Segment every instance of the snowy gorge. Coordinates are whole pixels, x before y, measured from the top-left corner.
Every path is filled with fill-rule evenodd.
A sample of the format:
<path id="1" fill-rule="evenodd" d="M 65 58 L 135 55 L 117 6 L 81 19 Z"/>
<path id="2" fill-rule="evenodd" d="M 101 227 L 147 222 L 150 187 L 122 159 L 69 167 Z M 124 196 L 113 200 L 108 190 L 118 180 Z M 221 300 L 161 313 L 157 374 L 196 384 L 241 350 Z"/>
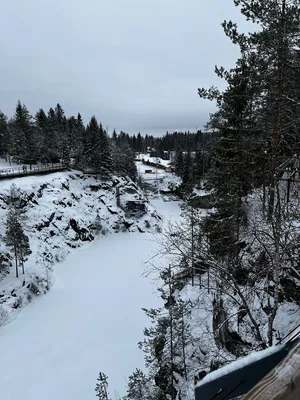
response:
<path id="1" fill-rule="evenodd" d="M 99 370 L 105 370 L 108 375 L 112 393 L 116 398 L 125 394 L 126 379 L 135 368 L 144 368 L 143 354 L 136 344 L 143 338 L 143 329 L 149 322 L 141 307 L 161 306 L 161 300 L 151 279 L 144 276 L 145 263 L 157 253 L 156 238 L 165 222 L 178 220 L 180 213 L 178 202 L 166 203 L 157 197 L 146 203 L 147 214 L 137 219 L 126 217 L 125 213 L 117 204 L 117 188 L 122 201 L 133 199 L 145 199 L 144 195 L 128 178 L 116 177 L 103 181 L 94 176 L 84 175 L 76 170 L 40 176 L 33 176 L 0 182 L 1 220 L 1 235 L 4 234 L 7 209 L 7 198 L 12 182 L 20 188 L 26 204 L 27 214 L 25 230 L 30 239 L 32 253 L 25 265 L 25 276 L 16 277 L 12 258 L 9 274 L 0 281 L 1 338 L 0 343 L 1 362 L 0 373 L 0 387 L 1 399 L 14 400 L 20 397 L 27 400 L 37 400 L 41 398 L 47 400 L 71 398 L 80 400 L 94 397 L 94 386 Z M 101 222 L 101 232 L 95 232 L 95 220 L 98 212 Z M 38 286 L 39 293 L 33 293 L 28 286 L 33 282 Z M 1 253 L 7 255 L 7 250 L 2 242 Z M 18 385 L 14 385 L 17 376 Z"/>
<path id="2" fill-rule="evenodd" d="M 139 219 L 126 218 L 123 210 L 117 206 L 116 191 L 119 187 L 120 196 L 135 200 L 144 199 L 144 195 L 129 179 L 116 177 L 104 182 L 92 176 L 87 176 L 77 171 L 63 172 L 41 176 L 33 176 L 0 182 L 0 228 L 2 237 L 4 233 L 7 208 L 7 196 L 12 182 L 21 189 L 24 205 L 27 210 L 27 217 L 25 223 L 25 230 L 30 239 L 32 253 L 25 265 L 25 278 L 21 274 L 18 280 L 14 279 L 15 271 L 13 263 L 4 244 L 1 244 L 1 254 L 4 260 L 10 265 L 9 274 L 0 281 L 1 311 L 2 325 L 8 322 L 18 313 L 17 309 L 29 301 L 33 294 L 27 288 L 28 284 L 35 282 L 42 292 L 53 283 L 52 270 L 54 265 L 63 260 L 70 252 L 86 243 L 97 239 L 101 239 L 115 232 L 142 232 L 159 230 L 161 223 L 160 218 L 151 205 L 147 202 L 147 214 Z M 98 213 L 101 223 L 100 228 L 94 225 Z M 16 307 L 17 302 L 21 305 Z"/>
<path id="3" fill-rule="evenodd" d="M 153 263 L 162 270 L 168 261 L 175 263 L 172 254 L 162 254 L 159 260 L 156 255 L 159 251 L 160 232 L 162 228 L 170 229 L 169 222 L 182 225 L 181 210 L 178 202 L 164 202 L 160 196 L 151 196 L 150 201 L 145 199 L 145 195 L 129 179 L 115 176 L 106 181 L 77 171 L 69 171 L 40 176 L 33 176 L 0 182 L 1 220 L 1 235 L 4 233 L 7 208 L 7 196 L 12 182 L 20 188 L 26 204 L 27 214 L 25 229 L 30 238 L 32 253 L 25 265 L 25 278 L 22 274 L 16 279 L 13 261 L 9 274 L 0 281 L 1 305 L 0 351 L 3 359 L 0 383 L 1 391 L 7 399 L 13 400 L 21 396 L 26 399 L 63 399 L 71 392 L 73 399 L 93 398 L 94 381 L 100 369 L 108 373 L 110 390 L 116 391 L 115 397 L 123 395 L 127 376 L 137 367 L 144 369 L 143 354 L 136 345 L 143 339 L 143 328 L 150 323 L 140 307 L 162 307 L 163 303 L 156 292 L 157 280 L 153 274 L 146 278 L 143 274 L 148 260 L 155 256 Z M 207 292 L 208 274 L 203 274 L 200 289 L 198 278 L 194 287 L 187 282 L 175 291 L 176 299 L 192 305 L 187 313 L 188 339 L 185 346 L 188 374 L 186 381 L 180 373 L 176 373 L 177 387 L 185 398 L 193 397 L 195 378 L 199 379 L 222 359 L 220 365 L 235 360 L 234 356 L 211 340 L 214 335 L 212 318 L 214 297 L 213 284 L 211 279 L 211 293 Z M 283 336 L 292 325 L 298 308 L 292 303 L 283 303 L 279 312 L 277 327 Z M 141 218 L 128 218 L 119 204 L 131 199 L 146 200 L 147 213 Z M 246 325 L 237 326 L 230 320 L 231 329 L 238 331 L 244 341 L 250 338 Z M 224 307 L 235 315 L 239 311 L 229 295 L 225 300 Z M 9 375 L 6 371 L 14 371 L 22 385 L 14 386 L 15 374 Z M 33 293 L 29 286 L 33 281 L 39 289 L 39 293 Z M 102 227 L 96 231 L 95 221 L 98 213 Z M 256 318 L 264 323 L 261 311 L 258 306 Z M 183 359 L 179 357 L 173 361 L 180 368 Z M 1 252 L 5 257 L 7 250 L 2 243 Z M 166 345 L 164 353 L 167 359 L 170 348 Z M 142 163 L 136 163 L 141 173 L 143 169 Z M 24 375 L 24 368 L 28 362 L 30 367 Z M 167 180 L 176 181 L 176 177 L 169 176 Z M 117 369 L 113 360 L 118 359 Z"/>
<path id="4" fill-rule="evenodd" d="M 105 180 L 73 170 L 40 176 L 31 176 L 0 182 L 1 233 L 3 237 L 8 206 L 7 198 L 12 182 L 20 188 L 27 213 L 25 230 L 30 239 L 32 253 L 25 265 L 25 276 L 15 277 L 13 261 L 2 241 L 1 256 L 10 263 L 9 274 L 0 280 L 0 352 L 3 361 L 0 367 L 0 390 L 5 399 L 47 400 L 71 398 L 77 400 L 95 397 L 95 380 L 99 371 L 105 371 L 109 378 L 109 390 L 112 398 L 119 399 L 125 395 L 128 376 L 138 367 L 145 371 L 144 355 L 137 345 L 143 342 L 143 329 L 150 326 L 156 330 L 155 340 L 165 342 L 160 355 L 161 364 L 154 361 L 155 380 L 162 388 L 168 378 L 163 370 L 170 357 L 170 327 L 159 328 L 169 316 L 168 298 L 174 296 L 176 306 L 183 304 L 184 335 L 181 331 L 181 315 L 174 322 L 173 350 L 176 354 L 173 360 L 176 391 L 185 399 L 193 398 L 195 385 L 204 383 L 229 371 L 237 365 L 244 365 L 243 356 L 254 352 L 250 360 L 260 355 L 255 353 L 260 344 L 255 338 L 248 320 L 243 317 L 240 321 L 238 298 L 231 287 L 222 296 L 222 304 L 216 304 L 217 281 L 213 270 L 197 275 L 193 286 L 188 265 L 178 264 L 178 256 L 174 249 L 188 255 L 191 242 L 188 218 L 183 218 L 180 201 L 169 201 L 154 190 L 148 197 L 128 178 L 115 176 Z M 283 299 L 280 304 L 274 326 L 278 335 L 282 338 L 292 329 L 299 317 L 299 307 L 296 302 Z M 263 339 L 267 340 L 267 314 L 261 306 L 265 300 L 262 280 L 256 292 L 252 292 L 242 284 L 238 287 L 244 291 L 253 314 L 261 329 Z M 145 201 L 146 213 L 138 218 L 128 216 L 122 208 L 130 200 Z M 220 346 L 218 319 L 222 313 L 228 316 L 224 331 L 232 340 Z M 174 287 L 169 295 L 160 275 L 171 263 Z M 171 181 L 174 185 L 180 181 L 176 176 L 157 170 L 161 188 L 167 189 Z M 255 221 L 258 214 L 254 192 L 249 198 L 247 214 Z M 247 262 L 253 266 L 259 252 L 259 247 L 248 248 Z M 157 309 L 157 317 L 152 322 L 141 309 Z M 168 247 L 168 241 L 179 231 L 179 241 Z M 210 211 L 201 209 L 197 211 L 200 220 Z M 141 174 L 145 168 L 140 161 L 136 165 Z M 206 195 L 206 190 L 194 190 L 199 195 Z M 217 372 L 207 373 L 228 364 Z M 248 241 L 246 229 L 243 238 Z M 16 376 L 20 385 L 14 385 Z M 39 291 L 32 290 L 31 284 Z"/>

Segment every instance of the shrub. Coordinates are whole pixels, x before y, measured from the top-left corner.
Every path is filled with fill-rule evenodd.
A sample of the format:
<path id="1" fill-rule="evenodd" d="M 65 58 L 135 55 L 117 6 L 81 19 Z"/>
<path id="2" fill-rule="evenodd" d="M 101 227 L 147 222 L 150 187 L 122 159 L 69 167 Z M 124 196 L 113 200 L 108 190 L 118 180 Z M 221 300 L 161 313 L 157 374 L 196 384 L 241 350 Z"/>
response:
<path id="1" fill-rule="evenodd" d="M 40 289 L 37 283 L 33 282 L 31 282 L 29 286 L 29 289 L 33 294 L 38 295 L 41 293 Z"/>
<path id="2" fill-rule="evenodd" d="M 117 224 L 116 222 L 114 226 L 115 232 L 119 232 L 120 230 L 120 224 L 118 221 Z"/>
<path id="3" fill-rule="evenodd" d="M 0 326 L 1 326 L 5 325 L 8 321 L 8 313 L 3 306 L 0 306 Z"/>
<path id="4" fill-rule="evenodd" d="M 145 225 L 148 230 L 151 226 L 150 222 L 147 220 L 145 220 Z"/>
<path id="5" fill-rule="evenodd" d="M 22 298 L 20 295 L 15 301 L 13 305 L 13 308 L 16 309 L 20 308 L 22 305 Z"/>

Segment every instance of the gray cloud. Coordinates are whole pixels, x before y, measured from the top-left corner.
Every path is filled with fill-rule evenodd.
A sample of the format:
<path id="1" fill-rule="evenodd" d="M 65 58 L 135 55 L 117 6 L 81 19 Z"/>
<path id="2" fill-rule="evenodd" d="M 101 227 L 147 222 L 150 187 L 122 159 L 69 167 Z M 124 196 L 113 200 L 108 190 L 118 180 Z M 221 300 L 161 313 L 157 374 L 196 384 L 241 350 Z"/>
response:
<path id="1" fill-rule="evenodd" d="M 134 133 L 162 133 L 169 129 L 194 129 L 207 121 L 209 112 L 214 111 L 214 105 L 198 99 L 197 87 L 221 84 L 213 72 L 215 64 L 232 67 L 238 54 L 236 49 L 225 36 L 220 25 L 224 19 L 242 20 L 238 11 L 233 5 L 233 0 L 136 0 L 14 0 L 1 3 L 0 28 L 0 41 L 1 55 L 0 72 L 1 76 L 0 107 L 7 115 L 12 115 L 18 97 L 34 113 L 40 106 L 46 110 L 59 101 L 69 115 L 80 111 L 86 122 L 93 113 L 106 126 Z"/>

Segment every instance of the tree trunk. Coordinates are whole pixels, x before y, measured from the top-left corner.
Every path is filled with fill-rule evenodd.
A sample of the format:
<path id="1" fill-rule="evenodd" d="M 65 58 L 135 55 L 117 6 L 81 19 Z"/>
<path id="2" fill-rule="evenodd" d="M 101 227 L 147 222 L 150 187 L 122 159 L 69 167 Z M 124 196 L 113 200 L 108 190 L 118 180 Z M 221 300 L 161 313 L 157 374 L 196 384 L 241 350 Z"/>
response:
<path id="1" fill-rule="evenodd" d="M 22 268 L 22 272 L 24 276 L 25 273 L 24 268 L 24 261 L 23 252 L 21 248 L 20 256 L 20 260 Z"/>
<path id="2" fill-rule="evenodd" d="M 192 204 L 191 226 L 191 242 L 192 250 L 191 248 L 192 254 L 192 286 L 194 286 L 195 271 L 194 262 L 194 208 Z M 201 274 L 200 276 L 200 288 L 201 286 Z"/>
<path id="3" fill-rule="evenodd" d="M 277 162 L 277 151 L 279 140 L 279 106 L 277 103 L 276 106 L 274 118 L 273 132 L 272 151 L 272 163 L 271 167 L 272 175 L 270 187 L 269 200 L 268 218 L 271 219 L 274 211 L 275 193 L 275 187 L 277 178 L 276 174 Z"/>
<path id="4" fill-rule="evenodd" d="M 274 211 L 275 195 L 275 188 L 277 177 L 276 178 L 277 160 L 277 156 L 278 148 L 280 137 L 280 128 L 279 126 L 281 110 L 281 103 L 283 83 L 284 57 L 284 41 L 286 18 L 286 0 L 282 0 L 281 15 L 281 30 L 279 33 L 280 37 L 280 41 L 277 55 L 278 59 L 277 82 L 276 81 L 277 87 L 276 99 L 274 109 L 273 131 L 272 146 L 272 159 L 271 170 L 272 176 L 270 186 L 269 208 L 268 212 L 268 216 L 269 220 L 271 219 Z"/>
<path id="5" fill-rule="evenodd" d="M 236 290 L 241 300 L 249 318 L 253 325 L 254 331 L 255 336 L 257 341 L 261 342 L 264 346 L 265 348 L 265 344 L 262 337 L 258 324 L 254 318 L 247 302 L 245 298 L 238 285 L 236 283 L 235 287 L 235 291 Z"/>
<path id="6" fill-rule="evenodd" d="M 274 301 L 273 306 L 269 315 L 268 322 L 268 342 L 269 346 L 273 346 L 273 328 L 275 317 L 276 317 L 279 304 L 279 289 L 280 267 L 280 248 L 281 226 L 281 212 L 280 195 L 278 185 L 277 188 L 277 206 L 275 212 L 275 219 L 273 229 L 274 233 L 275 245 L 275 252 L 273 266 L 273 271 L 274 293 Z"/>
<path id="7" fill-rule="evenodd" d="M 185 334 L 184 317 L 184 308 L 182 305 L 182 313 L 181 318 L 182 322 L 181 325 L 182 345 L 183 363 L 184 375 L 186 382 L 187 380 L 187 366 L 186 362 L 185 345 Z"/>
<path id="8" fill-rule="evenodd" d="M 19 277 L 18 268 L 18 263 L 17 250 L 17 246 L 15 243 L 14 247 L 15 263 L 16 271 L 16 275 L 17 279 Z"/>
<path id="9" fill-rule="evenodd" d="M 174 379 L 173 360 L 174 351 L 173 346 L 173 303 L 171 303 L 170 306 L 169 310 L 170 322 L 170 355 L 171 361 L 170 359 L 171 373 L 171 400 L 175 400 L 174 393 Z M 169 295 L 171 299 L 172 294 L 172 290 L 171 273 L 171 266 L 169 266 Z"/>

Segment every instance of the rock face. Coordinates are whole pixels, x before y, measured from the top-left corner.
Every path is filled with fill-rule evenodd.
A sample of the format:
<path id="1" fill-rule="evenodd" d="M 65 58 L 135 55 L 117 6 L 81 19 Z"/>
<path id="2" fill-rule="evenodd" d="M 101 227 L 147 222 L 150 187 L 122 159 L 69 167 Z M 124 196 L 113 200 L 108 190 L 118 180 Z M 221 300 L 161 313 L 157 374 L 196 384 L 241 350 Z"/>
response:
<path id="1" fill-rule="evenodd" d="M 146 200 L 142 192 L 127 178 L 114 177 L 104 182 L 96 177 L 87 175 L 77 172 L 61 172 L 46 176 L 21 178 L 13 181 L 0 182 L 0 234 L 4 236 L 6 215 L 8 207 L 7 197 L 11 184 L 15 183 L 20 189 L 22 194 L 22 207 L 26 209 L 25 232 L 29 236 L 32 253 L 25 265 L 25 276 L 21 274 L 19 279 L 14 279 L 13 261 L 2 242 L 0 250 L 0 262 L 5 265 L 0 276 L 0 314 L 5 315 L 1 324 L 9 322 L 11 310 L 15 310 L 30 301 L 32 297 L 47 291 L 51 286 L 53 265 L 65 258 L 67 254 L 88 241 L 121 231 L 128 232 L 145 232 L 159 229 L 161 223 L 158 216 L 151 205 L 146 201 L 146 214 L 140 218 L 126 218 L 125 212 L 119 205 L 119 200 L 116 194 L 120 192 L 124 193 L 127 200 L 139 198 Z M 16 297 L 20 299 L 16 303 Z"/>

